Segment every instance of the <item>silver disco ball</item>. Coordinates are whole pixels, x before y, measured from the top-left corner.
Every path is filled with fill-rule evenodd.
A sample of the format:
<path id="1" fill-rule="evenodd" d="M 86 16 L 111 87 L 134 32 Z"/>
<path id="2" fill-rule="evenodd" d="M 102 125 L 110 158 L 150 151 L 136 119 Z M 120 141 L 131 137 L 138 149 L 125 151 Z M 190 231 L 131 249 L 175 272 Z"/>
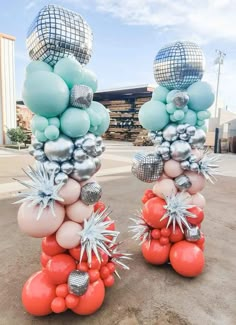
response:
<path id="1" fill-rule="evenodd" d="M 178 89 L 180 90 L 188 88 L 190 85 L 202 79 L 204 70 L 205 62 L 204 55 L 200 47 L 196 44 L 192 42 L 184 41 L 180 41 L 168 45 L 164 47 L 158 52 L 154 61 L 154 76 L 157 83 L 169 89 Z"/>
<path id="2" fill-rule="evenodd" d="M 45 5 L 39 12 L 28 30 L 26 43 L 29 55 L 34 60 L 41 60 L 53 66 L 62 58 L 67 57 L 75 57 L 80 63 L 85 65 L 89 62 L 92 52 L 93 35 L 91 29 L 84 19 L 78 14 L 70 10 L 68 10 L 56 5 Z"/>

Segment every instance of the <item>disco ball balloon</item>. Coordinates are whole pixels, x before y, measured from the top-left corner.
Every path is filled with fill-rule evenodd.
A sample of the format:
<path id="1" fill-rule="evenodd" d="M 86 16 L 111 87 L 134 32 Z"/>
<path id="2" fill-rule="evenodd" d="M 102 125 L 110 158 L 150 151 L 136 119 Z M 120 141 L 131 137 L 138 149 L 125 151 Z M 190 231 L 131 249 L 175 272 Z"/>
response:
<path id="1" fill-rule="evenodd" d="M 168 45 L 159 50 L 154 61 L 154 76 L 157 83 L 169 89 L 179 89 L 179 90 L 188 88 L 192 84 L 202 79 L 204 70 L 205 61 L 203 53 L 201 49 L 197 44 L 190 42 L 186 41 L 182 42 L 179 41 Z"/>
<path id="2" fill-rule="evenodd" d="M 67 57 L 74 57 L 82 64 L 87 64 L 90 59 L 92 52 L 93 33 L 91 29 L 84 19 L 78 14 L 70 10 L 68 10 L 56 5 L 47 5 L 41 9 L 32 23 L 28 31 L 26 43 L 29 55 L 34 60 L 41 60 L 53 66 L 62 58 Z"/>

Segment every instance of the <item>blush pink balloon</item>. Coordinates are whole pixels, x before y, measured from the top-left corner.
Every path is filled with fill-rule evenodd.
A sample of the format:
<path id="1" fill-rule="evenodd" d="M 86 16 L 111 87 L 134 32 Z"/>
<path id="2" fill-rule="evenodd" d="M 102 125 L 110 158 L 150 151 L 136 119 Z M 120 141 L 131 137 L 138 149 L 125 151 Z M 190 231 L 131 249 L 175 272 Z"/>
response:
<path id="1" fill-rule="evenodd" d="M 204 197 L 201 193 L 197 193 L 193 195 L 192 196 L 192 204 L 197 206 L 201 208 L 201 209 L 205 209 L 204 208 L 206 205 L 206 201 Z"/>
<path id="2" fill-rule="evenodd" d="M 79 200 L 71 205 L 68 205 L 66 208 L 66 214 L 69 219 L 76 222 L 81 223 L 86 219 L 89 219 L 93 211 L 93 205 L 86 205 L 80 200 Z"/>
<path id="3" fill-rule="evenodd" d="M 201 150 L 197 149 L 192 149 L 191 152 L 191 154 L 195 155 L 197 159 L 196 161 L 198 162 L 203 156 L 203 152 Z"/>
<path id="4" fill-rule="evenodd" d="M 162 173 L 161 177 L 157 180 L 160 181 L 164 179 L 169 179 L 169 177 L 164 173 Z"/>
<path id="5" fill-rule="evenodd" d="M 169 196 L 172 194 L 176 194 L 177 192 L 177 188 L 176 188 L 174 183 L 173 180 L 169 179 L 163 179 L 163 180 L 156 182 L 153 188 L 153 193 L 162 198 L 166 198 L 164 197 Z"/>
<path id="6" fill-rule="evenodd" d="M 57 230 L 61 225 L 64 219 L 65 215 L 65 210 L 63 206 L 56 202 L 54 203 L 54 207 L 55 215 L 53 215 L 52 211 L 48 206 L 44 209 L 39 219 L 37 220 L 38 215 L 39 211 L 39 205 L 33 206 L 29 206 L 29 202 L 24 202 L 20 207 L 18 213 L 18 223 L 19 227 L 23 232 L 32 237 L 39 238 L 45 237 L 50 235 L 57 231 Z"/>
<path id="7" fill-rule="evenodd" d="M 205 185 L 205 180 L 204 176 L 195 172 L 190 171 L 186 171 L 184 174 L 189 177 L 190 181 L 191 181 L 192 185 L 188 190 L 189 193 L 191 194 L 195 194 L 203 189 Z"/>
<path id="8" fill-rule="evenodd" d="M 71 221 L 65 221 L 58 230 L 56 234 L 56 239 L 58 244 L 62 247 L 66 249 L 71 249 L 79 245 L 81 237 L 79 234 L 83 228 L 82 227 L 81 225 L 75 222 Z"/>
<path id="9" fill-rule="evenodd" d="M 183 172 L 182 168 L 181 167 L 179 162 L 172 159 L 170 159 L 164 163 L 164 168 L 165 174 L 171 178 L 175 178 L 182 174 Z"/>
<path id="10" fill-rule="evenodd" d="M 71 178 L 70 177 L 64 186 L 63 184 L 63 186 L 59 192 L 59 197 L 63 198 L 64 202 L 63 203 L 64 205 L 68 205 L 72 204 L 78 200 L 80 195 L 81 187 L 79 183 L 73 179 Z"/>

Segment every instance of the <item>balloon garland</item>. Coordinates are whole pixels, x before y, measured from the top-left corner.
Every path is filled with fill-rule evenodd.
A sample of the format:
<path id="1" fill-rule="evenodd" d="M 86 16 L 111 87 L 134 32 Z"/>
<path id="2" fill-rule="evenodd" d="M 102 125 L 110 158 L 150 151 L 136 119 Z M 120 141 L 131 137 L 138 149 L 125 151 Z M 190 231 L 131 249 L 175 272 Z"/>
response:
<path id="1" fill-rule="evenodd" d="M 155 147 L 153 152 L 139 152 L 133 158 L 132 172 L 139 180 L 149 183 L 154 182 L 153 188 L 145 191 L 142 201 L 144 205 L 141 211 L 137 213 L 136 218 L 132 218 L 134 225 L 130 226 L 130 230 L 133 234 L 133 238 L 140 241 L 142 253 L 146 261 L 152 264 L 160 265 L 169 262 L 177 273 L 187 277 L 195 277 L 203 271 L 204 263 L 204 235 L 200 228 L 204 217 L 205 199 L 201 192 L 205 185 L 205 179 L 213 183 L 217 172 L 216 157 L 203 149 L 206 138 L 205 129 L 205 120 L 211 116 L 208 108 L 214 103 L 214 94 L 209 84 L 201 80 L 204 69 L 204 58 L 202 50 L 195 44 L 191 42 L 176 42 L 161 49 L 156 56 L 154 63 L 154 76 L 159 85 L 153 92 L 152 99 L 141 107 L 139 113 L 139 120 L 142 126 L 149 130 L 149 135 Z"/>
<path id="2" fill-rule="evenodd" d="M 26 311 L 36 316 L 43 316 L 52 313 L 61 313 L 68 309 L 79 315 L 88 315 L 95 312 L 102 305 L 105 295 L 105 288 L 114 285 L 114 275 L 118 276 L 117 267 L 128 269 L 124 261 L 130 258 L 128 254 L 119 251 L 120 244 L 117 240 L 119 233 L 115 228 L 114 222 L 110 217 L 111 212 L 100 200 L 102 193 L 101 187 L 96 181 L 94 176 L 101 166 L 99 157 L 105 149 L 101 136 L 109 126 L 109 114 L 104 106 L 93 101 L 93 94 L 97 88 L 97 80 L 95 74 L 83 66 L 90 60 L 92 45 L 92 33 L 90 28 L 81 16 L 71 11 L 55 5 L 48 5 L 41 10 L 30 27 L 27 39 L 29 54 L 33 60 L 27 67 L 23 93 L 24 102 L 34 114 L 31 125 L 33 137 L 30 153 L 37 161 L 35 168 L 29 167 L 25 172 L 31 181 L 20 181 L 28 190 L 21 193 L 20 206 L 18 213 L 18 224 L 20 229 L 29 236 L 42 239 L 41 270 L 30 277 L 25 283 L 22 293 L 22 302 Z"/>

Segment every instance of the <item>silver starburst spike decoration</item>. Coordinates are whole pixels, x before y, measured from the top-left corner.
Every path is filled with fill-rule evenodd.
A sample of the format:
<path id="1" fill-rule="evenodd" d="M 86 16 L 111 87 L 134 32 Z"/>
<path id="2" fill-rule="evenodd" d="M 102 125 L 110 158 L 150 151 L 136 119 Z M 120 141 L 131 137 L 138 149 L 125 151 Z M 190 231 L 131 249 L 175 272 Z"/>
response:
<path id="1" fill-rule="evenodd" d="M 176 223 L 180 228 L 181 230 L 184 234 L 183 226 L 181 225 L 185 225 L 189 230 L 191 228 L 186 218 L 188 217 L 195 218 L 197 217 L 189 211 L 188 210 L 195 206 L 189 205 L 187 201 L 189 199 L 188 198 L 184 192 L 180 192 L 176 194 L 176 195 L 172 193 L 169 197 L 165 196 L 166 205 L 163 206 L 166 211 L 166 212 L 160 220 L 161 221 L 167 218 L 168 218 L 168 222 L 166 228 L 168 228 L 172 223 L 173 227 L 173 232 L 175 232 Z"/>
<path id="2" fill-rule="evenodd" d="M 150 241 L 151 239 L 151 229 L 142 217 L 142 211 L 140 210 L 139 212 L 138 210 L 135 216 L 137 218 L 130 218 L 131 221 L 134 222 L 135 225 L 130 226 L 127 228 L 131 229 L 128 231 L 133 233 L 133 235 L 132 239 L 141 241 L 139 245 L 143 244 L 146 240 Z"/>
<path id="3" fill-rule="evenodd" d="M 98 260 L 101 262 L 101 257 L 99 253 L 99 249 L 105 253 L 109 256 L 112 256 L 109 249 L 109 245 L 115 242 L 120 232 L 106 229 L 115 221 L 112 220 L 104 221 L 110 214 L 111 212 L 108 206 L 104 211 L 98 211 L 94 212 L 88 220 L 84 220 L 84 226 L 83 230 L 78 233 L 81 237 L 81 246 L 80 263 L 82 259 L 85 252 L 87 253 L 88 261 L 90 265 L 92 258 L 92 253 L 94 253 Z M 108 236 L 112 238 L 113 239 L 109 239 Z"/>
<path id="4" fill-rule="evenodd" d="M 60 190 L 64 183 L 54 184 L 55 173 L 49 174 L 46 170 L 43 164 L 38 164 L 36 170 L 29 165 L 28 170 L 23 170 L 30 179 L 29 182 L 14 179 L 24 186 L 28 188 L 28 191 L 23 192 L 18 195 L 23 198 L 14 203 L 29 202 L 29 206 L 34 206 L 39 205 L 40 207 L 39 212 L 37 216 L 37 220 L 39 220 L 41 215 L 43 211 L 46 207 L 50 207 L 52 213 L 54 217 L 55 215 L 54 206 L 54 202 L 57 201 L 63 202 L 64 200 L 60 198 L 58 194 Z"/>
<path id="5" fill-rule="evenodd" d="M 117 266 L 124 270 L 128 270 L 130 269 L 124 262 L 124 260 L 131 260 L 132 258 L 131 259 L 132 254 L 126 253 L 119 251 L 119 246 L 124 242 L 117 242 L 119 243 L 111 244 L 110 248 L 109 246 L 110 256 L 110 261 L 114 263 Z M 117 275 L 118 278 L 120 278 L 120 276 L 117 270 L 116 269 L 114 273 Z"/>
<path id="6" fill-rule="evenodd" d="M 219 165 L 217 164 L 220 161 L 218 157 L 212 153 L 208 151 L 205 151 L 203 157 L 198 163 L 198 173 L 203 175 L 206 179 L 206 180 L 211 182 L 213 185 L 217 178 L 214 176 L 219 174 Z"/>

